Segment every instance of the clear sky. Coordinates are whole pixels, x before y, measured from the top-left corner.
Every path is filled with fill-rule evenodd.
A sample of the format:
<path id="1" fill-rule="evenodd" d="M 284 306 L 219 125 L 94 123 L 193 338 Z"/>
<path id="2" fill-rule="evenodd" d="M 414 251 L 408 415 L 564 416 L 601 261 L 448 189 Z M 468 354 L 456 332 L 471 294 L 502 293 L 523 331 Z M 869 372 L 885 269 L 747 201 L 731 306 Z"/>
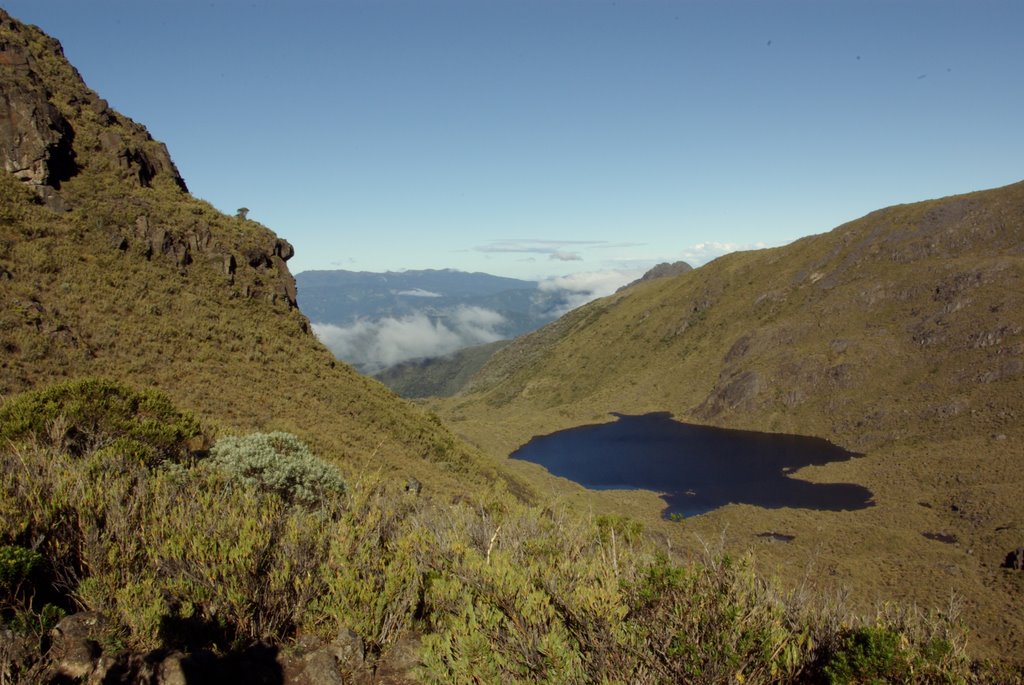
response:
<path id="1" fill-rule="evenodd" d="M 242 206 L 297 247 L 291 270 L 343 268 L 374 271 L 448 267 L 530 278 L 634 268 L 685 258 L 696 265 L 732 246 L 775 245 L 825 230 L 884 206 L 1001 185 L 1024 179 L 1024 3 L 1019 0 L 759 0 L 649 0 L 319 0 L 0 0 L 7 11 L 57 37 L 92 89 L 167 144 L 191 191 L 229 214 Z"/>

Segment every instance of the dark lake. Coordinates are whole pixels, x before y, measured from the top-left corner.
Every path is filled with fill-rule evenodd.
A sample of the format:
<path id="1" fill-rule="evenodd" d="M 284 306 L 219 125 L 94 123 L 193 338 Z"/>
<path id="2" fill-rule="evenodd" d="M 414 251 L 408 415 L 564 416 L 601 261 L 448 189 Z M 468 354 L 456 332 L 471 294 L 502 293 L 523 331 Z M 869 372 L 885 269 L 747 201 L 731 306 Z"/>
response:
<path id="1" fill-rule="evenodd" d="M 872 492 L 863 486 L 846 483 L 812 483 L 787 475 L 803 467 L 847 460 L 857 455 L 820 438 L 724 429 L 677 422 L 666 412 L 634 416 L 618 414 L 615 422 L 578 427 L 534 438 L 510 456 L 539 464 L 552 473 L 593 489 L 645 489 L 661 493 L 668 506 L 664 513 L 691 516 L 707 512 L 730 503 L 743 503 L 769 508 L 792 507 L 834 511 L 862 509 L 873 505 Z"/>

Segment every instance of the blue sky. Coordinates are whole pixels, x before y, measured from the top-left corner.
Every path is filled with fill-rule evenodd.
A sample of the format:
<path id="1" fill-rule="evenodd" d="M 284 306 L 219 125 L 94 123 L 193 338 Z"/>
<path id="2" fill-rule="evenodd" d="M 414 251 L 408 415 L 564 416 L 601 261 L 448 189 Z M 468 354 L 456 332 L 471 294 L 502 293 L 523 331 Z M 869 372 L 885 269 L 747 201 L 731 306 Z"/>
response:
<path id="1" fill-rule="evenodd" d="M 529 278 L 636 269 L 682 258 L 697 264 L 734 246 L 776 245 L 829 229 L 883 206 L 1002 185 L 1024 179 L 1024 2 L 985 0 L 732 1 L 558 0 L 390 1 L 0 0 L 9 13 L 56 36 L 91 87 L 166 144 L 193 193 L 229 213 L 240 207 L 296 245 L 292 271 L 337 268 L 375 271 L 447 267 Z"/>

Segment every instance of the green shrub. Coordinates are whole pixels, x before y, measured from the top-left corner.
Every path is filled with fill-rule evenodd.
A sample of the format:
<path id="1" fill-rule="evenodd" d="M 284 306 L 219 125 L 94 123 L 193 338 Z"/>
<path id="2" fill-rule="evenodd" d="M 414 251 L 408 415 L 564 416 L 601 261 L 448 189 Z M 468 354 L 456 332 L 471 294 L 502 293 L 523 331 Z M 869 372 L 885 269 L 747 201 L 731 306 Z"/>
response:
<path id="1" fill-rule="evenodd" d="M 853 631 L 845 637 L 840 648 L 832 657 L 824 670 L 829 683 L 833 685 L 849 685 L 857 683 L 883 683 L 893 681 L 909 681 L 911 673 L 906 651 L 901 645 L 901 636 L 896 632 L 883 627 L 867 626 Z"/>
<path id="2" fill-rule="evenodd" d="M 927 619 L 919 617 L 908 622 L 905 618 L 880 615 L 874 623 L 846 631 L 824 664 L 823 674 L 830 685 L 868 685 L 895 682 L 934 683 L 957 683 L 966 682 L 965 674 L 970 670 L 969 661 L 962 651 L 962 641 L 949 632 L 948 622 L 934 617 Z"/>
<path id="3" fill-rule="evenodd" d="M 73 456 L 81 456 L 90 451 L 110 449 L 150 465 L 166 461 L 179 461 L 189 454 L 187 442 L 201 433 L 199 423 L 191 414 L 178 411 L 166 396 L 154 390 L 137 391 L 111 381 L 99 379 L 81 379 L 67 382 L 17 396 L 0 406 L 0 443 L 34 441 L 66 451 Z"/>
<path id="4" fill-rule="evenodd" d="M 15 592 L 18 588 L 36 569 L 42 560 L 42 556 L 33 550 L 18 546 L 6 545 L 0 545 L 0 598 Z"/>
<path id="5" fill-rule="evenodd" d="M 256 433 L 241 437 L 227 437 L 220 439 L 212 449 L 206 464 L 249 486 L 276 493 L 287 502 L 313 506 L 321 503 L 330 496 L 344 494 L 344 484 L 337 470 L 314 456 L 306 445 L 293 435 L 281 432 L 267 433 Z"/>

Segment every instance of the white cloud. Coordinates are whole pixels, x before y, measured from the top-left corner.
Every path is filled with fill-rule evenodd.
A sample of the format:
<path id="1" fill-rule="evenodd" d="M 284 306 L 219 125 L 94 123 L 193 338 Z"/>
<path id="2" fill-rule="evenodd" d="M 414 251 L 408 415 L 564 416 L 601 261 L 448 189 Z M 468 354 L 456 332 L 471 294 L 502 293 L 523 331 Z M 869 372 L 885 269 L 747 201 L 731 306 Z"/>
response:
<path id="1" fill-rule="evenodd" d="M 443 297 L 440 293 L 433 292 L 420 288 L 415 288 L 415 289 L 399 291 L 395 294 L 402 296 L 423 297 L 432 298 Z"/>
<path id="2" fill-rule="evenodd" d="M 577 247 L 591 247 L 605 245 L 604 241 L 554 240 L 517 239 L 491 241 L 487 244 L 475 247 L 476 251 L 488 253 L 528 253 L 553 255 L 562 254 L 575 254 L 563 252 L 563 248 L 570 246 Z"/>
<path id="3" fill-rule="evenodd" d="M 582 261 L 582 257 L 579 253 L 573 252 L 556 251 L 549 254 L 549 260 L 568 261 Z"/>
<path id="4" fill-rule="evenodd" d="M 497 312 L 479 307 L 459 306 L 443 317 L 429 317 L 422 313 L 396 318 L 388 318 L 372 321 L 358 321 L 346 326 L 312 323 L 314 334 L 339 358 L 367 373 L 376 373 L 382 369 L 408 360 L 429 357 L 444 356 L 467 346 L 497 341 L 503 337 L 498 328 L 507 321 Z"/>
<path id="5" fill-rule="evenodd" d="M 539 282 L 538 289 L 547 293 L 560 293 L 564 302 L 557 310 L 558 316 L 595 299 L 613 294 L 617 289 L 637 279 L 645 273 L 645 269 L 614 269 L 601 271 L 583 272 L 545 279 Z"/>
<path id="6" fill-rule="evenodd" d="M 744 250 L 762 249 L 768 246 L 762 242 L 745 244 L 711 241 L 697 244 L 684 249 L 679 257 L 694 267 L 702 265 L 716 258 L 728 253 Z"/>

